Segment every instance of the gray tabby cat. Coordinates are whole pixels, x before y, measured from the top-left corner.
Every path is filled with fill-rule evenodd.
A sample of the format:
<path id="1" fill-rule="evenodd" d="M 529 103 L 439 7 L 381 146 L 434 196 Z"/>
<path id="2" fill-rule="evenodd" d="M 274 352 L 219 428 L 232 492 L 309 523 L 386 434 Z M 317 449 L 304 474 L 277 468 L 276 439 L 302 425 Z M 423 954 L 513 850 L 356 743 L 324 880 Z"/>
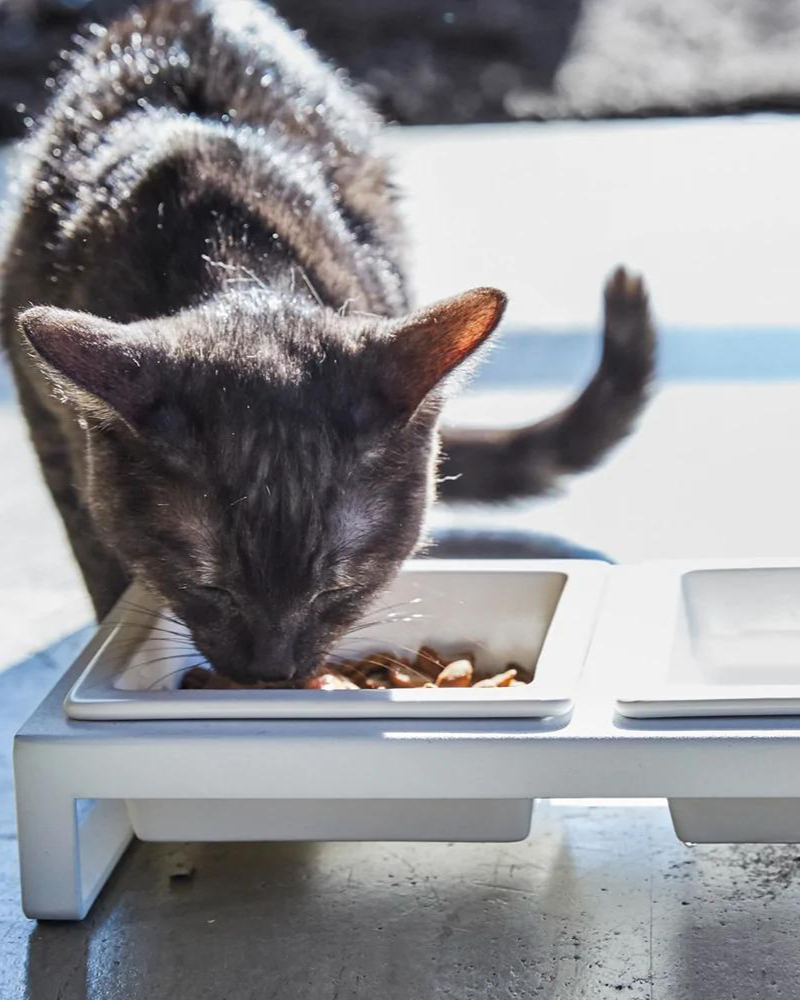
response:
<path id="1" fill-rule="evenodd" d="M 328 68 L 268 10 L 249 0 L 164 0 L 105 29 L 94 28 L 70 60 L 49 110 L 30 140 L 22 203 L 11 234 L 3 271 L 2 332 L 36 449 L 98 614 L 103 616 L 134 577 L 161 596 L 191 627 L 197 646 L 217 669 L 240 681 L 305 677 L 418 545 L 424 513 L 434 497 L 440 439 L 437 423 L 448 383 L 496 328 L 506 304 L 502 292 L 484 287 L 409 314 L 401 265 L 402 234 L 386 163 L 374 149 L 378 121 L 337 72 Z M 445 498 L 498 500 L 546 490 L 560 474 L 589 467 L 632 427 L 652 371 L 653 337 L 642 283 L 618 270 L 607 288 L 604 355 L 592 383 L 568 409 L 540 425 L 504 432 L 444 432 Z"/>

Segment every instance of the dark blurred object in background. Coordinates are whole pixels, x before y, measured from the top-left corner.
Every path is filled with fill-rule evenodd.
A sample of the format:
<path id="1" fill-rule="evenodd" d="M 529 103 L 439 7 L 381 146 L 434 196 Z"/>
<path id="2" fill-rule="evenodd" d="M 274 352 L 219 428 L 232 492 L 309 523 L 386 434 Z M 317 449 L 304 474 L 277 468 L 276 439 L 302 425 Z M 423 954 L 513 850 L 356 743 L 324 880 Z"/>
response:
<path id="1" fill-rule="evenodd" d="M 69 44 L 70 37 L 81 24 L 93 20 L 106 20 L 131 3 L 114 0 L 96 0 L 90 3 L 79 0 L 0 0 L 0 139 L 22 134 L 24 130 L 23 120 L 29 112 L 39 112 L 46 98 L 44 81 L 63 47 Z"/>
<path id="2" fill-rule="evenodd" d="M 277 0 L 276 7 L 324 54 L 350 70 L 386 117 L 406 124 L 686 114 L 719 114 L 763 110 L 800 109 L 800 0 Z M 24 114 L 17 106 L 38 112 L 45 97 L 43 81 L 74 30 L 89 19 L 105 22 L 131 4 L 125 0 L 0 0 L 0 137 L 22 134 Z"/>

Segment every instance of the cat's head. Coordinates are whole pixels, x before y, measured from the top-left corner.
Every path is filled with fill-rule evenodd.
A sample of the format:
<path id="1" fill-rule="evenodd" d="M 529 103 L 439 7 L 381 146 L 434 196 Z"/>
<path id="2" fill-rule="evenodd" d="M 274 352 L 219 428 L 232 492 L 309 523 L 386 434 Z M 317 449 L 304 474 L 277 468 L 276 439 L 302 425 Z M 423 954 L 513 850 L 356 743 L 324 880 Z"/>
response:
<path id="1" fill-rule="evenodd" d="M 171 317 L 122 325 L 85 314 L 44 307 L 31 308 L 20 317 L 34 357 L 85 428 L 87 479 L 81 490 L 102 539 L 128 570 L 164 599 L 189 627 L 198 648 L 217 670 L 239 681 L 301 679 L 314 670 L 327 650 L 355 622 L 419 543 L 425 512 L 433 496 L 438 439 L 436 425 L 448 380 L 496 328 L 506 304 L 503 294 L 491 289 L 478 289 L 398 320 L 284 306 L 268 297 L 222 299 Z"/>

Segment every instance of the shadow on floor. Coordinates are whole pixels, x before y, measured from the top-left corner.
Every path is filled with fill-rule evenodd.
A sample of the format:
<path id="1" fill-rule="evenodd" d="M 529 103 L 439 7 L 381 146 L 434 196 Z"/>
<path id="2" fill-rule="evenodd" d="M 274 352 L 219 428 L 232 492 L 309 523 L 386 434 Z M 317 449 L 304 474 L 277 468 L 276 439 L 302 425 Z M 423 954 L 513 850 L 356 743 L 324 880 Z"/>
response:
<path id="1" fill-rule="evenodd" d="M 607 556 L 596 550 L 586 548 L 556 536 L 524 531 L 475 529 L 454 529 L 435 531 L 431 545 L 420 555 L 426 558 L 459 559 L 575 559 L 612 562 Z"/>

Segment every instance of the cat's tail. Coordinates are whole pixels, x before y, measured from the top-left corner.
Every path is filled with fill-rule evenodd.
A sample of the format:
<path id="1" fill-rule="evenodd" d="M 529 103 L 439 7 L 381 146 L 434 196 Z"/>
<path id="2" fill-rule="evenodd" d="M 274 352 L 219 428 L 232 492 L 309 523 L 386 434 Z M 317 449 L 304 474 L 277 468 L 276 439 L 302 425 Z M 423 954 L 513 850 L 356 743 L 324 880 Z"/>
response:
<path id="1" fill-rule="evenodd" d="M 509 430 L 467 429 L 445 429 L 443 433 L 443 459 L 441 469 L 440 496 L 445 501 L 498 502 L 549 492 L 561 476 L 591 468 L 631 431 L 645 403 L 655 367 L 656 340 L 643 281 L 619 267 L 605 287 L 605 315 L 602 356 L 595 374 L 581 394 L 566 408 L 541 422 Z"/>

